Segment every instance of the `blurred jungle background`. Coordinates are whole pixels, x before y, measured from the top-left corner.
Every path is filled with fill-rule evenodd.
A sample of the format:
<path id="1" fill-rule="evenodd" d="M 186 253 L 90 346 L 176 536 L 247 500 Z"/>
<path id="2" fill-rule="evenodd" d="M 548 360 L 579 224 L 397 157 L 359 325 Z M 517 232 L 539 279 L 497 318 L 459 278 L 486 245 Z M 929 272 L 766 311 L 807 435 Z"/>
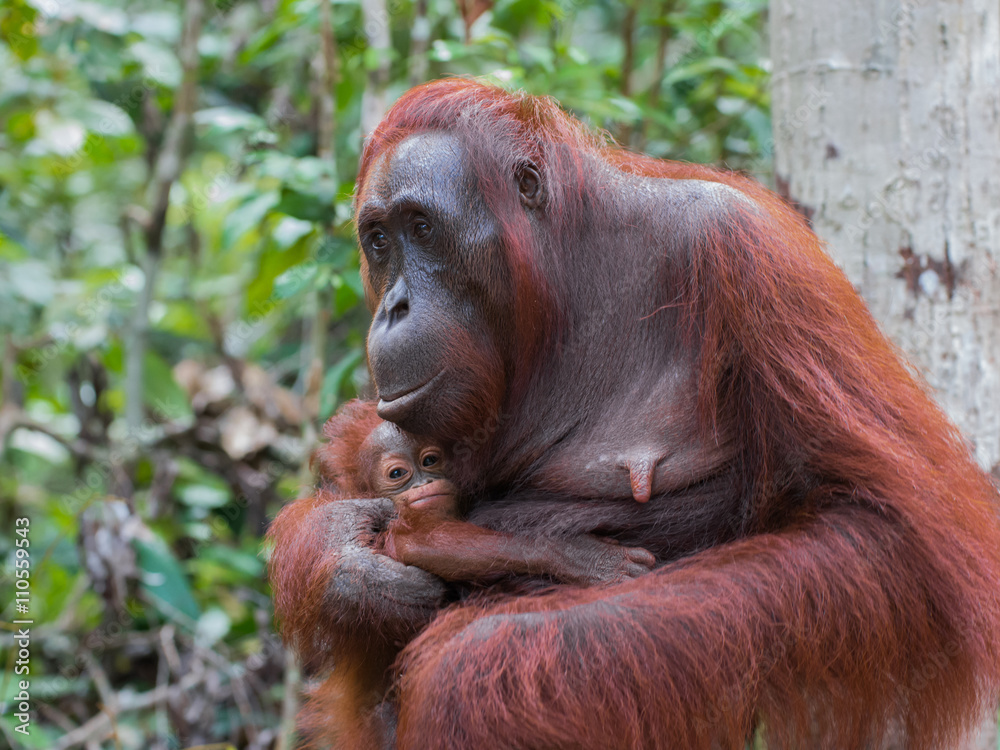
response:
<path id="1" fill-rule="evenodd" d="M 289 748 L 298 674 L 274 633 L 262 541 L 269 517 L 312 484 L 307 462 L 320 425 L 339 404 L 368 387 L 363 349 L 367 322 L 350 217 L 361 138 L 399 94 L 414 84 L 448 74 L 485 75 L 503 85 L 552 96 L 593 126 L 653 155 L 729 165 L 770 181 L 771 132 L 764 0 L 629 2 L 606 0 L 184 0 L 5 0 L 0 12 L 0 309 L 2 396 L 0 411 L 0 620 L 31 616 L 31 735 L 16 733 L 13 625 L 0 634 L 0 743 L 33 748 Z M 14 611 L 15 518 L 30 518 L 30 610 Z"/>
<path id="2" fill-rule="evenodd" d="M 367 322 L 351 218 L 354 177 L 364 135 L 407 87 L 446 75 L 473 75 L 556 99 L 577 116 L 629 147 L 658 156 L 740 168 L 792 198 L 966 435 L 984 467 L 1000 475 L 1000 4 L 848 0 L 666 0 L 1 0 L 0 22 L 0 748 L 159 750 L 290 749 L 301 674 L 275 634 L 262 542 L 270 518 L 313 485 L 307 462 L 321 424 L 345 399 L 370 392 L 363 349 Z M 19 671 L 30 668 L 31 731 L 17 715 Z M 32 621 L 28 648 L 15 637 L 21 619 Z M 995 728 L 987 727 L 977 748 L 997 748 Z"/>

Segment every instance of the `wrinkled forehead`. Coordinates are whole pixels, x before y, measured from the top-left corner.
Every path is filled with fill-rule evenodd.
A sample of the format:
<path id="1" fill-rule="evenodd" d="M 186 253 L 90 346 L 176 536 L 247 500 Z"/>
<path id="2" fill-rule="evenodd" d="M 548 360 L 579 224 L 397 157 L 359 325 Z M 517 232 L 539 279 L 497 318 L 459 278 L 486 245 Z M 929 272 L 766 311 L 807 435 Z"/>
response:
<path id="1" fill-rule="evenodd" d="M 450 196 L 468 186 L 469 175 L 464 165 L 464 151 L 458 138 L 450 133 L 428 132 L 408 136 L 395 146 L 386 150 L 377 156 L 367 174 L 364 185 L 360 186 L 357 203 L 359 216 L 367 208 L 386 210 L 391 204 L 407 201 L 427 202 L 437 196 Z"/>
<path id="2" fill-rule="evenodd" d="M 414 441 L 391 422 L 383 422 L 373 430 L 366 441 L 366 448 L 377 453 L 409 453 L 413 448 Z"/>

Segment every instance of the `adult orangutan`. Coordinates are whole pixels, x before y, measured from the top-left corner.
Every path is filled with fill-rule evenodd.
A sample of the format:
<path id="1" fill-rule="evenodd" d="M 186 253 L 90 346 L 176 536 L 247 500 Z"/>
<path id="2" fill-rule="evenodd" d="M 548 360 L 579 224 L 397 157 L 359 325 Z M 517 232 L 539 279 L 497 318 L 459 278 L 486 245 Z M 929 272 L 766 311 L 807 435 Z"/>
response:
<path id="1" fill-rule="evenodd" d="M 857 294 L 797 213 L 770 192 L 742 176 L 630 154 L 589 133 L 553 102 L 467 80 L 443 80 L 414 89 L 400 99 L 366 143 L 358 180 L 356 221 L 373 320 L 367 346 L 381 416 L 414 433 L 449 443 L 458 457 L 451 478 L 474 502 L 468 521 L 513 535 L 596 533 L 656 554 L 659 567 L 642 577 L 611 585 L 477 599 L 440 611 L 449 596 L 442 580 L 371 551 L 372 539 L 394 513 L 388 500 L 340 499 L 326 489 L 287 508 L 275 522 L 272 578 L 284 631 L 313 667 L 329 668 L 346 649 L 402 650 L 386 704 L 353 736 L 404 748 L 741 748 L 757 730 L 770 748 L 881 748 L 892 742 L 912 750 L 952 747 L 984 709 L 996 705 L 1000 680 L 1000 536 L 996 488 L 972 460 L 967 446 L 880 332 Z"/>

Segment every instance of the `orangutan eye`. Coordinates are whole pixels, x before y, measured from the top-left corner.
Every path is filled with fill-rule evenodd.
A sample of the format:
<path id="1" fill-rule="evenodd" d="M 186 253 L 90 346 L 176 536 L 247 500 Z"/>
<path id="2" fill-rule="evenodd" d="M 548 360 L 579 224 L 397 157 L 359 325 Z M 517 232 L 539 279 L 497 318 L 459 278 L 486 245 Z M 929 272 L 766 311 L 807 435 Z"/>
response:
<path id="1" fill-rule="evenodd" d="M 370 234 L 369 239 L 372 248 L 376 250 L 384 250 L 388 245 L 388 238 L 381 230 L 375 230 Z"/>
<path id="2" fill-rule="evenodd" d="M 408 473 L 405 468 L 397 467 L 393 467 L 388 473 L 388 478 L 392 480 L 397 480 L 403 478 Z"/>
<path id="3" fill-rule="evenodd" d="M 431 453 L 424 456 L 422 460 L 422 466 L 427 467 L 433 466 L 438 463 L 439 457 L 435 454 Z"/>
<path id="4" fill-rule="evenodd" d="M 426 221 L 418 220 L 413 227 L 414 236 L 418 239 L 426 239 L 431 233 L 431 227 Z"/>

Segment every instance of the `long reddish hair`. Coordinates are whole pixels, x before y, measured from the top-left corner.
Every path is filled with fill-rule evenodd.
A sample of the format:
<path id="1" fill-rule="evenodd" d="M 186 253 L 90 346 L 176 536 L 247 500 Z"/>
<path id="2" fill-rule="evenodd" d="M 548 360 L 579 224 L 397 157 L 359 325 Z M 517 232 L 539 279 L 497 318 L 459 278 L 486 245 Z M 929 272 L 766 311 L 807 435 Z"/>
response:
<path id="1" fill-rule="evenodd" d="M 324 425 L 323 433 L 326 440 L 313 454 L 310 465 L 320 482 L 341 497 L 371 497 L 374 490 L 359 461 L 359 450 L 366 439 L 383 420 L 377 415 L 375 402 L 355 399 L 344 404 Z"/>
<path id="2" fill-rule="evenodd" d="M 683 264 L 684 284 L 670 304 L 681 310 L 680 333 L 698 344 L 698 407 L 706 431 L 725 427 L 738 449 L 733 490 L 741 498 L 740 539 L 683 558 L 612 590 L 590 589 L 464 605 L 442 613 L 406 648 L 400 688 L 399 746 L 467 747 L 501 737 L 510 746 L 597 746 L 647 746 L 660 740 L 681 747 L 740 746 L 760 719 L 773 746 L 793 747 L 820 730 L 824 747 L 861 747 L 899 728 L 911 748 L 927 750 L 955 741 L 977 711 L 996 699 L 1000 677 L 1000 536 L 996 488 L 974 460 L 967 445 L 875 322 L 863 302 L 799 215 L 779 198 L 748 178 L 698 165 L 664 162 L 626 152 L 561 111 L 555 102 L 465 79 L 447 79 L 412 89 L 395 104 L 365 145 L 358 180 L 361 198 L 373 164 L 410 134 L 442 130 L 458 137 L 487 206 L 500 226 L 514 287 L 519 356 L 530 363 L 546 338 L 565 326 L 562 269 L 568 266 L 574 232 L 587 225 L 589 193 L 583 159 L 597 158 L 623 173 L 721 183 L 739 193 L 702 222 Z M 342 562 L 323 540 L 335 493 L 320 492 L 283 510 L 270 533 L 277 549 L 270 568 L 278 612 L 286 619 L 285 632 L 309 660 L 320 661 L 342 643 L 356 648 L 382 625 L 376 607 L 336 613 L 351 622 L 329 624 L 328 584 Z M 526 161 L 539 167 L 545 184 L 549 246 L 540 246 L 520 205 L 511 173 Z M 517 613 L 558 611 L 567 630 L 547 619 L 518 620 Z M 549 682 L 567 674 L 571 690 Z M 580 678 L 601 668 L 605 680 Z M 591 619 L 568 631 L 581 613 Z M 931 665 L 933 682 L 918 682 Z"/>
<path id="3" fill-rule="evenodd" d="M 923 748 L 940 727 L 958 727 L 956 716 L 976 706 L 985 679 L 994 698 L 1000 665 L 1000 530 L 997 520 L 997 488 L 974 460 L 969 447 L 898 350 L 881 332 L 867 307 L 800 216 L 780 198 L 747 177 L 698 165 L 661 161 L 622 150 L 604 136 L 589 132 L 550 99 L 509 92 L 481 82 L 455 78 L 424 84 L 401 97 L 365 144 L 359 175 L 360 189 L 374 161 L 412 133 L 438 130 L 458 136 L 487 205 L 503 229 L 514 276 L 518 329 L 529 359 L 540 334 L 560 327 L 559 260 L 545 264 L 544 251 L 569 259 L 572 247 L 540 248 L 534 240 L 508 174 L 525 160 L 542 170 L 552 238 L 572 238 L 574 229 L 586 225 L 588 191 L 581 160 L 595 157 L 626 174 L 722 183 L 746 197 L 730 201 L 702 226 L 685 268 L 686 282 L 673 304 L 682 309 L 682 331 L 700 344 L 697 404 L 706 431 L 725 423 L 739 449 L 735 490 L 742 497 L 740 526 L 745 534 L 781 530 L 832 507 L 852 508 L 891 519 L 905 528 L 910 571 L 885 571 L 885 580 L 858 580 L 858 597 L 866 597 L 863 586 L 893 587 L 902 575 L 922 582 L 927 600 L 906 600 L 914 614 L 905 641 L 883 642 L 884 653 L 871 655 L 871 663 L 893 674 L 905 673 L 912 654 L 940 651 L 943 630 L 952 629 L 949 642 L 962 643 L 932 700 L 915 699 L 907 733 Z M 883 706 L 880 680 L 854 673 L 843 677 L 856 699 Z M 427 640 L 412 653 L 436 654 Z M 774 571 L 773 587 L 781 587 L 781 571 Z M 787 564 L 795 564 L 796 550 L 789 549 Z M 954 623 L 965 623 L 969 630 L 958 633 Z"/>

